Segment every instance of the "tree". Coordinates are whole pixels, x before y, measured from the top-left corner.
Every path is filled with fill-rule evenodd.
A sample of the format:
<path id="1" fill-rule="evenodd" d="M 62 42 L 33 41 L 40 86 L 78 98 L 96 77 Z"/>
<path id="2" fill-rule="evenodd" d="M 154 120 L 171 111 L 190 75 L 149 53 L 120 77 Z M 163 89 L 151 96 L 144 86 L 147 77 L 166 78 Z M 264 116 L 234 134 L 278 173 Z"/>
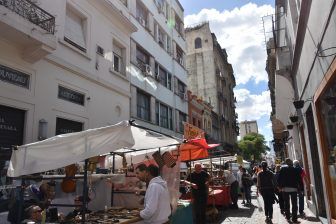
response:
<path id="1" fill-rule="evenodd" d="M 263 135 L 256 133 L 248 133 L 250 134 L 245 135 L 243 139 L 241 139 L 238 143 L 238 147 L 241 149 L 242 153 L 244 159 L 249 160 L 261 160 L 261 154 L 265 153 L 265 152 L 268 148 L 266 145 L 265 139 Z"/>

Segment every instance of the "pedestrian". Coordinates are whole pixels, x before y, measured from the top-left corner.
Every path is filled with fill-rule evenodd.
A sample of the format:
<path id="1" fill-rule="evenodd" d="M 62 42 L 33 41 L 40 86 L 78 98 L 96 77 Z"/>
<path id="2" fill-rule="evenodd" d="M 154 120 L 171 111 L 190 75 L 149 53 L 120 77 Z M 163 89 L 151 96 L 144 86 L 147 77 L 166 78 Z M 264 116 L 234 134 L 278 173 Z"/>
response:
<path id="1" fill-rule="evenodd" d="M 282 166 L 278 164 L 277 166 L 276 164 L 275 171 L 275 177 L 276 183 L 275 192 L 278 197 L 280 210 L 281 212 L 281 214 L 285 214 L 284 205 L 283 195 L 281 191 L 278 189 L 280 188 L 278 182 L 279 175 L 281 167 Z"/>
<path id="2" fill-rule="evenodd" d="M 295 169 L 297 169 L 300 174 L 301 180 L 299 184 L 298 192 L 299 204 L 299 213 L 301 217 L 303 217 L 305 216 L 304 209 L 304 185 L 306 178 L 306 174 L 305 170 L 301 167 L 299 162 L 298 160 L 294 160 L 293 163 Z"/>
<path id="3" fill-rule="evenodd" d="M 32 205 L 25 209 L 26 220 L 25 218 L 21 223 L 41 223 L 42 221 L 42 210 L 39 206 L 35 205 Z"/>
<path id="4" fill-rule="evenodd" d="M 242 168 L 242 183 L 244 190 L 243 190 L 245 195 L 246 201 L 246 205 L 251 205 L 251 186 L 253 185 L 253 181 L 252 178 L 247 172 L 245 168 Z"/>
<path id="5" fill-rule="evenodd" d="M 239 189 L 242 196 L 243 202 L 242 200 L 242 204 L 245 204 L 245 200 L 244 187 L 242 183 L 242 176 L 243 172 L 242 170 L 243 168 L 241 164 L 239 167 L 239 169 L 237 173 L 237 178 L 239 185 Z"/>
<path id="6" fill-rule="evenodd" d="M 232 172 L 230 170 L 226 169 L 224 171 L 224 178 L 225 182 L 227 182 L 230 186 L 230 193 L 232 204 L 231 203 L 231 208 L 236 209 L 238 209 L 238 203 L 237 205 L 238 200 L 238 196 L 239 184 L 236 178 Z M 226 168 L 228 168 L 227 166 Z"/>
<path id="7" fill-rule="evenodd" d="M 280 170 L 278 182 L 280 189 L 280 191 L 282 191 L 284 202 L 284 206 L 286 218 L 289 222 L 290 218 L 290 202 L 291 200 L 292 208 L 292 221 L 293 223 L 297 223 L 297 212 L 298 208 L 297 203 L 297 194 L 299 187 L 301 179 L 299 171 L 293 167 L 293 161 L 288 158 L 285 160 L 286 166 L 283 166 Z"/>
<path id="8" fill-rule="evenodd" d="M 140 181 L 146 182 L 147 188 L 145 195 L 144 202 L 144 209 L 140 211 L 139 216 L 143 219 L 145 224 L 160 224 L 169 223 L 169 217 L 171 214 L 170 197 L 166 181 L 162 179 L 159 175 L 159 168 L 151 163 L 147 168 L 145 164 L 140 164 L 136 169 L 136 175 Z"/>
<path id="9" fill-rule="evenodd" d="M 258 173 L 257 180 L 257 196 L 259 196 L 259 191 L 261 195 L 262 195 L 264 203 L 264 208 L 266 219 L 265 221 L 268 223 L 272 223 L 273 213 L 273 206 L 275 198 L 274 191 L 275 183 L 274 174 L 269 169 L 268 171 L 268 166 L 266 160 L 261 163 L 262 170 Z"/>
<path id="10" fill-rule="evenodd" d="M 194 167 L 194 171 L 188 175 L 187 180 L 185 183 L 190 185 L 192 189 L 193 207 L 193 209 L 194 223 L 198 224 L 202 224 L 206 223 L 206 210 L 208 195 L 208 184 L 210 177 L 210 175 L 202 169 L 202 165 L 200 163 L 196 163 Z"/>

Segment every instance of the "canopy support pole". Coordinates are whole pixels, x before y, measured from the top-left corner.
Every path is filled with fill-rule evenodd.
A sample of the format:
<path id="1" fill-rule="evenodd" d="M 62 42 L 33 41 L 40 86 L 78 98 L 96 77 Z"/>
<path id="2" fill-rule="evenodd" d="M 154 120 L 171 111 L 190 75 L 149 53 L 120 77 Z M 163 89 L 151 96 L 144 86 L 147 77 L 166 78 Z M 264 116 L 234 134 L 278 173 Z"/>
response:
<path id="1" fill-rule="evenodd" d="M 111 203 L 110 203 L 112 208 L 113 205 L 114 203 L 114 184 L 111 179 Z M 113 153 L 113 157 L 112 170 L 113 175 L 115 172 L 115 153 Z"/>
<path id="2" fill-rule="evenodd" d="M 85 224 L 85 213 L 87 210 L 87 195 L 88 197 L 87 190 L 87 180 L 88 174 L 87 176 L 88 164 L 88 159 L 85 160 L 84 168 L 84 172 L 83 189 L 83 197 L 82 214 L 82 219 L 81 223 Z"/>
<path id="3" fill-rule="evenodd" d="M 20 189 L 19 200 L 19 205 L 18 210 L 19 208 L 18 215 L 18 219 L 17 219 L 20 223 L 21 221 L 21 220 L 23 213 L 22 215 L 24 200 L 24 194 L 25 184 L 25 180 L 26 179 L 22 178 Z"/>

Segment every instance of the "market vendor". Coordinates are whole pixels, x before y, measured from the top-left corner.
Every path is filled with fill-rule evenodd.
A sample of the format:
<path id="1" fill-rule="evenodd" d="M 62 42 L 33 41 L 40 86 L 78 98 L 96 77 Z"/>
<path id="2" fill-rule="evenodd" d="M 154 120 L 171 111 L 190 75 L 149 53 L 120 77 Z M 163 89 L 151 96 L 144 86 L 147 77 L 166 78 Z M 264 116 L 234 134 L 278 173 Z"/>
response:
<path id="1" fill-rule="evenodd" d="M 42 219 L 42 210 L 39 206 L 35 205 L 32 205 L 25 209 L 25 211 L 26 219 L 21 222 L 23 223 L 41 223 Z"/>
<path id="2" fill-rule="evenodd" d="M 159 168 L 152 164 L 147 167 L 145 164 L 139 164 L 136 169 L 136 174 L 139 180 L 146 182 L 147 186 L 147 190 L 145 195 L 144 204 L 144 209 L 140 211 L 139 215 L 144 221 L 144 223 L 157 224 L 169 223 L 169 217 L 171 214 L 170 197 L 166 181 L 162 179 L 159 175 Z"/>
<path id="3" fill-rule="evenodd" d="M 202 169 L 202 165 L 200 163 L 196 163 L 194 167 L 194 171 L 187 177 L 187 181 L 184 182 L 192 187 L 193 205 L 193 207 L 194 223 L 198 223 L 202 224 L 206 223 L 206 210 L 208 195 L 208 182 L 210 178 L 210 175 Z"/>
<path id="4" fill-rule="evenodd" d="M 22 208 L 21 213 L 22 214 L 25 209 L 32 205 L 34 205 L 38 206 L 43 209 L 47 209 L 54 198 L 55 196 L 55 182 L 51 181 L 47 182 L 42 182 L 39 186 L 39 183 L 30 184 L 25 187 L 24 202 L 24 204 Z M 21 217 L 21 220 L 18 220 L 18 214 L 20 207 L 20 203 L 19 194 L 15 194 L 11 199 L 11 201 L 9 207 L 9 211 L 8 215 L 7 220 L 12 223 L 19 223 L 22 219 L 24 217 Z"/>
<path id="5" fill-rule="evenodd" d="M 74 203 L 76 206 L 73 211 L 70 212 L 65 218 L 65 222 L 70 221 L 77 221 L 81 220 L 82 212 L 83 200 L 83 196 L 76 196 L 74 199 Z M 89 213 L 91 212 L 90 210 L 86 210 L 85 213 Z M 88 202 L 90 202 L 90 200 L 88 197 Z"/>

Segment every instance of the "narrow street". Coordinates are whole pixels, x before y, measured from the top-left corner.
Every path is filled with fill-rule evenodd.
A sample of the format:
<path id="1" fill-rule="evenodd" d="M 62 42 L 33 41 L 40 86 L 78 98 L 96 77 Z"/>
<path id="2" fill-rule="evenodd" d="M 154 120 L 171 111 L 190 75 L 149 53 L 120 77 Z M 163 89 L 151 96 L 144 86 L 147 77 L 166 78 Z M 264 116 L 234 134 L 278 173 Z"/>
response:
<path id="1" fill-rule="evenodd" d="M 238 210 L 234 209 L 225 209 L 221 214 L 220 221 L 216 222 L 208 222 L 211 223 L 219 223 L 223 224 L 230 223 L 239 224 L 252 223 L 257 224 L 261 223 L 265 223 L 265 218 L 264 214 L 262 197 L 259 195 L 259 200 L 261 204 L 261 207 L 259 207 L 258 202 L 256 195 L 256 190 L 255 185 L 252 189 L 252 206 L 247 207 L 243 205 L 240 198 L 238 202 L 239 208 Z M 274 224 L 283 224 L 288 223 L 285 218 L 280 212 L 278 204 L 275 204 L 273 207 L 274 211 L 273 220 L 272 220 Z M 299 217 L 298 220 L 300 223 L 305 224 L 322 223 L 306 208 L 305 210 L 306 216 L 305 218 Z"/>

